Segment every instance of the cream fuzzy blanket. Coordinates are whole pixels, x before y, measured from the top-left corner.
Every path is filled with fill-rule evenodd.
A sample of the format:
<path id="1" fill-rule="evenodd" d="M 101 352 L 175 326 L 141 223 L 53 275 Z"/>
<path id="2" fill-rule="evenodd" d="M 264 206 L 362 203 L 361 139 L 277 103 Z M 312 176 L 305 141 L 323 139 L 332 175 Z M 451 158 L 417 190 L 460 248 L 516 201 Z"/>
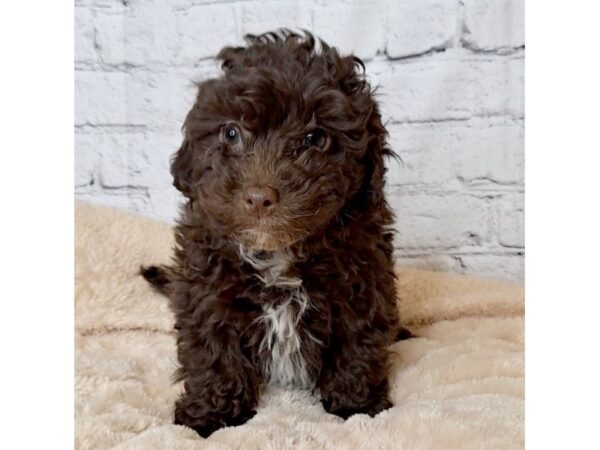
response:
<path id="1" fill-rule="evenodd" d="M 75 348 L 75 446 L 80 449 L 288 449 L 516 449 L 524 446 L 524 305 L 522 288 L 516 286 L 455 275 L 398 269 L 398 298 L 402 322 L 420 337 L 396 343 L 391 376 L 391 396 L 395 406 L 373 418 L 358 414 L 345 421 L 324 411 L 319 401 L 307 392 L 269 388 L 261 400 L 257 415 L 241 427 L 220 429 L 205 441 L 188 428 L 172 425 L 172 406 L 181 386 L 171 384 L 170 378 L 176 366 L 175 344 L 171 315 L 165 298 L 153 292 L 138 274 L 140 264 L 169 262 L 173 234 L 169 226 L 126 212 L 76 203 Z"/>

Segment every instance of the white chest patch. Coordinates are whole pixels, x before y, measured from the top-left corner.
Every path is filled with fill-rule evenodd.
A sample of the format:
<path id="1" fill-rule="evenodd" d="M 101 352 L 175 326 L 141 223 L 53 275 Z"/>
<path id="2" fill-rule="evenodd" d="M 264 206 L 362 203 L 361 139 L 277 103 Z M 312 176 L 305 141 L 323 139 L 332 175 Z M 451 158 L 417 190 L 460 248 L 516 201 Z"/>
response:
<path id="1" fill-rule="evenodd" d="M 310 300 L 302 284 L 302 280 L 297 277 L 284 276 L 291 262 L 292 255 L 284 251 L 269 253 L 266 258 L 258 252 L 240 247 L 240 256 L 259 272 L 257 275 L 266 286 L 279 288 L 283 296 L 282 301 L 272 305 L 263 305 L 263 314 L 257 319 L 264 323 L 265 329 L 265 335 L 260 345 L 260 351 L 269 353 L 270 357 L 263 361 L 263 371 L 268 377 L 270 383 L 285 386 L 295 386 L 305 388 L 311 387 L 311 382 L 302 352 L 302 337 L 299 332 L 298 326 L 304 313 L 310 306 Z M 306 333 L 306 337 L 314 339 L 310 334 Z"/>

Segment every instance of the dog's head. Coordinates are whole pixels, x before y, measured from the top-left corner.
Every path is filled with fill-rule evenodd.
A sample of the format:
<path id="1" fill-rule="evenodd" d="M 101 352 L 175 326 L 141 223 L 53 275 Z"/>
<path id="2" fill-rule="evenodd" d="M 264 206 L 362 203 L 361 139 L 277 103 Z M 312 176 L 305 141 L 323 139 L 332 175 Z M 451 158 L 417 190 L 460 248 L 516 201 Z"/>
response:
<path id="1" fill-rule="evenodd" d="M 390 152 L 385 146 L 385 132 L 370 86 L 364 79 L 362 62 L 354 56 L 340 56 L 336 50 L 308 34 L 300 35 L 285 31 L 247 37 L 248 47 L 224 48 L 219 54 L 224 72 L 222 76 L 199 83 L 196 101 L 184 122 L 185 140 L 171 163 L 174 184 L 194 205 L 208 227 L 248 248 L 275 250 L 301 240 L 347 215 L 349 202 L 381 201 L 383 182 L 383 156 Z"/>

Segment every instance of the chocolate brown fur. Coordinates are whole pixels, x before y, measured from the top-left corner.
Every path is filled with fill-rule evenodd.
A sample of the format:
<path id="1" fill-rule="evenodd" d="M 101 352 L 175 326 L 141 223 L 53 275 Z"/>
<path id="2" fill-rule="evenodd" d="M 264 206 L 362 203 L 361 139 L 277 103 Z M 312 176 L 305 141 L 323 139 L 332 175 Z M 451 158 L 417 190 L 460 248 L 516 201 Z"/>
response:
<path id="1" fill-rule="evenodd" d="M 174 184 L 187 198 L 177 227 L 174 263 L 171 267 L 142 269 L 145 278 L 169 295 L 176 320 L 179 368 L 176 378 L 184 381 L 184 392 L 175 407 L 175 423 L 187 425 L 204 437 L 223 426 L 241 424 L 254 415 L 262 388 L 270 381 L 307 386 L 320 394 L 325 410 L 344 418 L 357 413 L 373 415 L 392 406 L 388 396 L 388 347 L 398 331 L 392 256 L 392 214 L 384 197 L 384 158 L 392 154 L 386 143 L 386 132 L 370 87 L 365 80 L 361 61 L 352 56 L 340 56 L 336 50 L 306 34 L 301 36 L 285 30 L 247 38 L 248 47 L 224 48 L 219 55 L 225 71 L 221 77 L 199 83 L 197 98 L 184 123 L 185 138 L 171 165 Z M 247 191 L 250 186 L 268 187 L 275 196 L 262 204 L 268 213 L 249 214 Z M 277 328 L 292 324 L 296 328 L 277 335 Z"/>

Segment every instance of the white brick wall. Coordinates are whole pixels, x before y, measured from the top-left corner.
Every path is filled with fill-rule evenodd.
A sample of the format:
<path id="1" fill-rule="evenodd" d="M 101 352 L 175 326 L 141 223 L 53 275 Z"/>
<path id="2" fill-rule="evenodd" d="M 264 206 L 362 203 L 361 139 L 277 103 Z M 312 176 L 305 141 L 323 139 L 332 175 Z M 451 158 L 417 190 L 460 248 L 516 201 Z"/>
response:
<path id="1" fill-rule="evenodd" d="M 389 198 L 397 214 L 397 237 L 398 261 L 405 265 L 442 270 L 450 270 L 518 281 L 523 281 L 524 245 L 524 98 L 523 91 L 524 43 L 523 0 L 387 0 L 367 2 L 355 0 L 264 1 L 236 0 L 75 0 L 75 165 L 75 194 L 79 198 L 133 210 L 171 222 L 176 215 L 179 196 L 171 184 L 168 168 L 169 158 L 181 141 L 180 127 L 194 97 L 193 82 L 218 74 L 218 65 L 211 59 L 224 44 L 241 44 L 244 33 L 259 33 L 283 26 L 308 29 L 344 51 L 352 51 L 365 60 L 371 82 L 379 87 L 378 93 L 393 147 L 403 161 L 390 161 Z"/>

